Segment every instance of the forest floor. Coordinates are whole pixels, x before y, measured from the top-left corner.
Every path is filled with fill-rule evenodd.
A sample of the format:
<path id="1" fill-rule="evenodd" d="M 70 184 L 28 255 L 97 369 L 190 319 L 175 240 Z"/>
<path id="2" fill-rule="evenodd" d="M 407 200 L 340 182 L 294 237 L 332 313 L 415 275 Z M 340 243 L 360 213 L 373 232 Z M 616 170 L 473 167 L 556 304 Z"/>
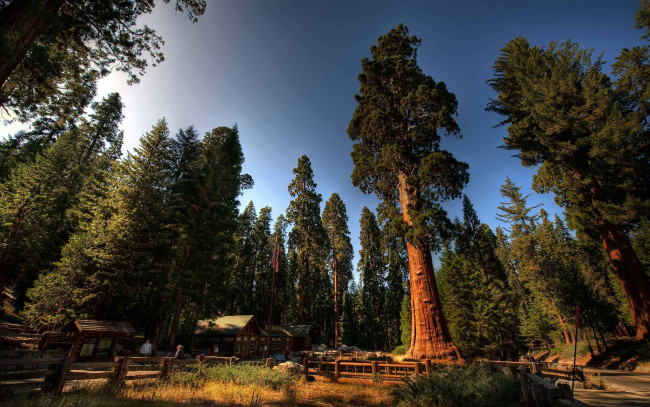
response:
<path id="1" fill-rule="evenodd" d="M 314 382 L 298 381 L 289 386 L 278 389 L 252 385 L 241 385 L 211 381 L 195 388 L 179 385 L 134 383 L 117 390 L 109 388 L 102 383 L 86 383 L 68 388 L 62 396 L 53 400 L 45 396 L 26 396 L 0 401 L 0 407 L 26 407 L 36 405 L 46 407 L 115 407 L 119 406 L 130 407 L 165 407 L 195 405 L 204 407 L 219 406 L 330 406 L 336 407 L 351 406 L 372 406 L 381 407 L 391 405 L 391 383 L 372 384 L 349 381 L 334 382 L 329 379 L 318 377 Z"/>

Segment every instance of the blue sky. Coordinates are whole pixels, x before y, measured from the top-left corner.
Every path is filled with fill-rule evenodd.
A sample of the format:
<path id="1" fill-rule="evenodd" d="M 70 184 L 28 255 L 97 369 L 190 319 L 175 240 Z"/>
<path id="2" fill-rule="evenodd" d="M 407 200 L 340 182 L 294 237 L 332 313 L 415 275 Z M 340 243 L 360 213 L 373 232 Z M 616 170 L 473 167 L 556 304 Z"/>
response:
<path id="1" fill-rule="evenodd" d="M 482 220 L 493 228 L 499 224 L 494 215 L 501 199 L 498 189 L 507 175 L 529 193 L 533 171 L 522 167 L 512 153 L 498 148 L 507 129 L 494 127 L 501 118 L 483 110 L 493 93 L 485 81 L 491 78 L 493 62 L 506 42 L 520 35 L 539 45 L 570 39 L 613 62 L 621 48 L 640 44 L 640 31 L 633 29 L 633 19 L 640 2 L 632 0 L 606 1 L 368 1 L 208 0 L 207 13 L 194 25 L 170 7 L 162 5 L 139 21 L 152 27 L 165 38 L 165 62 L 147 72 L 139 85 L 127 86 L 123 75 L 114 74 L 100 82 L 100 94 L 119 91 L 125 104 L 125 149 L 132 149 L 157 120 L 165 116 L 173 133 L 192 124 L 202 134 L 217 126 L 238 124 L 246 161 L 243 169 L 253 177 L 256 185 L 241 197 L 242 206 L 252 199 L 257 210 L 266 205 L 272 206 L 274 218 L 285 211 L 290 199 L 287 188 L 299 155 L 309 155 L 323 203 L 337 191 L 347 206 L 355 252 L 358 252 L 359 218 L 364 205 L 374 210 L 378 202 L 374 196 L 362 194 L 349 180 L 353 166 L 350 154 L 353 145 L 345 132 L 356 106 L 354 95 L 357 91 L 362 58 L 369 56 L 369 48 L 381 36 L 401 22 L 423 41 L 417 55 L 423 71 L 438 81 L 444 81 L 459 101 L 458 120 L 464 139 L 445 139 L 442 146 L 470 165 L 470 182 L 465 190 Z M 542 203 L 549 213 L 561 213 L 550 195 L 531 197 L 531 204 Z M 446 204 L 450 217 L 461 216 L 460 201 Z M 13 124 L 1 133 L 13 133 L 17 127 Z"/>

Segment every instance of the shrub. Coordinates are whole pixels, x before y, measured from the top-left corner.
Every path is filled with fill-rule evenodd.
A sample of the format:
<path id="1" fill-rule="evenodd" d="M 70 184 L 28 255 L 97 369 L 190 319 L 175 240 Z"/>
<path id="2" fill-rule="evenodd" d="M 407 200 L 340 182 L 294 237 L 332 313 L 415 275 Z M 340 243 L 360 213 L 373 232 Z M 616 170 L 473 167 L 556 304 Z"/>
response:
<path id="1" fill-rule="evenodd" d="M 397 346 L 392 352 L 392 354 L 397 355 L 401 355 L 406 354 L 409 348 L 405 345 L 399 345 L 401 346 Z"/>
<path id="2" fill-rule="evenodd" d="M 405 386 L 400 386 L 392 391 L 394 405 L 398 406 L 429 407 L 456 407 L 465 406 L 486 407 L 491 406 L 500 407 L 521 406 L 519 384 L 516 379 L 511 379 L 500 373 L 491 372 L 487 365 L 472 365 L 467 367 L 449 366 L 434 367 L 430 376 L 418 376 L 414 379 L 407 380 Z"/>
<path id="3" fill-rule="evenodd" d="M 607 390 L 610 388 L 609 384 L 606 379 L 602 377 L 599 373 L 593 374 L 586 373 L 585 376 L 584 385 L 586 389 L 590 389 Z"/>

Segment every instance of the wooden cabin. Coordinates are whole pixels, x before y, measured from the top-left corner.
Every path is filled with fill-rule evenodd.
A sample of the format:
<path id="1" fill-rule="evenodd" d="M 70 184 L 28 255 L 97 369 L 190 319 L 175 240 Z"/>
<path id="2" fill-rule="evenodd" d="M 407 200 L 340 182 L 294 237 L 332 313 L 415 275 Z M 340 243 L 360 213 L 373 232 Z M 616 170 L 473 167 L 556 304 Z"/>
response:
<path id="1" fill-rule="evenodd" d="M 237 315 L 235 316 L 226 316 L 199 321 L 195 335 L 198 340 L 198 345 L 208 349 L 208 354 L 215 356 L 235 356 L 241 358 L 248 358 L 265 357 L 270 354 L 275 354 L 307 350 L 311 350 L 311 325 L 301 325 L 293 326 L 275 323 L 266 323 L 263 330 L 257 323 L 253 315 Z"/>
<path id="2" fill-rule="evenodd" d="M 135 334 L 135 330 L 128 322 L 116 321 L 109 321 L 85 319 L 78 319 L 65 326 L 63 332 L 73 332 L 75 337 L 69 354 L 73 361 L 83 362 L 88 361 L 111 360 L 115 356 L 119 339 L 129 335 Z"/>
<path id="3" fill-rule="evenodd" d="M 311 325 L 289 325 L 273 323 L 267 323 L 262 335 L 266 336 L 266 344 L 270 354 L 302 351 L 311 349 Z"/>
<path id="4" fill-rule="evenodd" d="M 234 316 L 226 316 L 199 321 L 195 334 L 199 337 L 199 344 L 207 347 L 209 354 L 215 356 L 233 356 L 244 358 L 261 357 L 263 353 L 263 346 L 261 346 L 262 332 L 257 323 L 253 315 L 238 315 Z"/>

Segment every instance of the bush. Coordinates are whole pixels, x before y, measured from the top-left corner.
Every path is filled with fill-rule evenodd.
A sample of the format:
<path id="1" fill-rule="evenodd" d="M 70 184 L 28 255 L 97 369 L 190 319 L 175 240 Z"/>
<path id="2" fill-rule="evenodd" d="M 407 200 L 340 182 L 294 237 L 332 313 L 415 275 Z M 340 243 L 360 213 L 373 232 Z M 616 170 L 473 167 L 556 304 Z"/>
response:
<path id="1" fill-rule="evenodd" d="M 399 345 L 401 346 L 397 346 L 392 352 L 392 354 L 397 355 L 401 355 L 406 354 L 409 348 L 405 345 Z"/>
<path id="2" fill-rule="evenodd" d="M 395 406 L 432 407 L 456 407 L 465 406 L 486 407 L 491 406 L 500 407 L 521 406 L 519 383 L 517 379 L 511 379 L 500 373 L 491 372 L 487 365 L 472 365 L 467 367 L 449 366 L 437 367 L 433 369 L 430 376 L 418 376 L 414 379 L 407 381 L 405 386 L 400 386 L 392 391 L 393 401 Z"/>
<path id="3" fill-rule="evenodd" d="M 171 377 L 171 383 L 188 387 L 196 388 L 208 381 L 215 381 L 227 383 L 232 383 L 240 385 L 257 385 L 273 389 L 278 390 L 291 385 L 295 379 L 292 375 L 286 372 L 266 368 L 261 366 L 245 365 L 220 365 L 204 368 L 202 374 L 199 375 L 197 371 L 189 372 L 191 371 L 178 372 Z"/>

